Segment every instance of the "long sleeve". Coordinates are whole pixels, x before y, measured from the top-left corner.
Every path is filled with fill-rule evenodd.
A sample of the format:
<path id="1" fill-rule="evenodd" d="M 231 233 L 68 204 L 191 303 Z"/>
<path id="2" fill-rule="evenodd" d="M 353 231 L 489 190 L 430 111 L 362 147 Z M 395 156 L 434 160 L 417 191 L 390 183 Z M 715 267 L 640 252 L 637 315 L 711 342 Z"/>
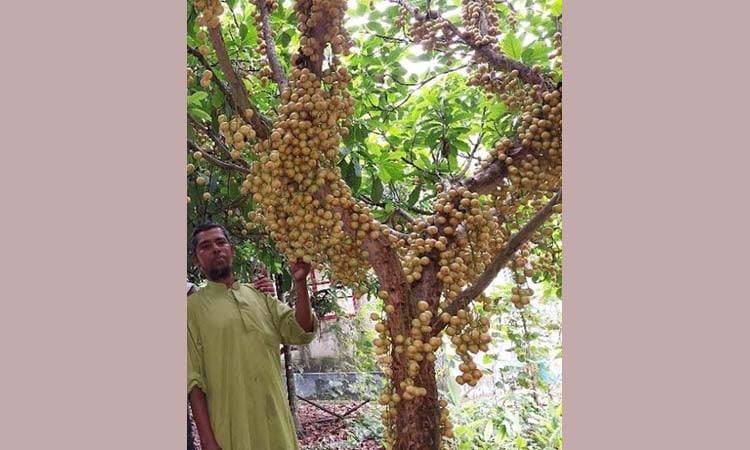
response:
<path id="1" fill-rule="evenodd" d="M 193 388 L 197 386 L 205 393 L 206 389 L 204 366 L 203 349 L 198 328 L 196 322 L 195 317 L 190 308 L 188 308 L 187 323 L 187 346 L 188 350 L 187 381 L 187 392 L 189 393 Z"/>
<path id="2" fill-rule="evenodd" d="M 299 324 L 296 319 L 294 309 L 288 305 L 271 296 L 261 293 L 261 294 L 267 305 L 277 332 L 283 344 L 295 344 L 299 345 L 308 344 L 313 341 L 319 329 L 319 320 L 313 311 L 312 313 L 313 329 L 311 332 L 306 332 Z"/>

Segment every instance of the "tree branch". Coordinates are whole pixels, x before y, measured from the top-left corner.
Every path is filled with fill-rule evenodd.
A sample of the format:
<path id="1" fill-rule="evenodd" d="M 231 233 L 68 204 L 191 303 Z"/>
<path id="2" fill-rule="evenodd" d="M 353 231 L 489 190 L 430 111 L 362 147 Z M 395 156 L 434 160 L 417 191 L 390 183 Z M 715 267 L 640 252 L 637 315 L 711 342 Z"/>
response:
<path id="1" fill-rule="evenodd" d="M 258 5 L 261 15 L 261 28 L 264 41 L 266 45 L 266 53 L 272 73 L 273 80 L 276 82 L 279 87 L 279 91 L 282 92 L 288 88 L 288 80 L 279 62 L 275 47 L 275 44 L 270 24 L 268 6 L 264 0 L 261 0 L 256 3 Z"/>
<path id="2" fill-rule="evenodd" d="M 187 116 L 189 122 L 197 129 L 205 134 L 212 139 L 216 145 L 221 150 L 228 155 L 231 153 L 224 143 L 210 128 L 205 126 L 188 113 Z"/>
<path id="3" fill-rule="evenodd" d="M 204 56 L 196 49 L 188 45 L 187 48 L 188 53 L 189 53 L 198 59 L 203 66 L 212 73 L 212 80 L 218 87 L 227 99 L 231 102 L 232 96 L 225 85 L 219 78 L 213 68 Z"/>
<path id="4" fill-rule="evenodd" d="M 327 13 L 319 13 L 316 23 L 312 29 L 307 29 L 303 35 L 308 39 L 313 39 L 318 45 L 313 54 L 309 56 L 305 55 L 300 48 L 295 65 L 301 68 L 307 68 L 320 78 L 322 74 L 322 66 L 324 58 L 324 50 L 328 42 L 324 42 L 325 32 L 329 27 L 332 16 Z M 305 13 L 309 18 L 313 18 L 312 9 L 313 2 L 310 1 Z"/>
<path id="5" fill-rule="evenodd" d="M 227 82 L 232 93 L 231 99 L 234 105 L 234 109 L 255 131 L 258 138 L 263 139 L 269 137 L 272 126 L 271 120 L 261 115 L 257 109 L 249 100 L 249 94 L 246 89 L 243 82 L 234 70 L 221 33 L 221 25 L 213 28 L 209 28 L 209 35 L 212 41 L 217 57 L 220 66 Z M 252 110 L 254 115 L 248 120 L 244 113 L 247 110 Z"/>
<path id="6" fill-rule="evenodd" d="M 519 61 L 509 58 L 496 50 L 490 45 L 478 45 L 470 41 L 451 21 L 444 20 L 445 25 L 458 36 L 462 42 L 471 48 L 487 62 L 499 70 L 507 73 L 517 69 L 519 79 L 527 84 L 538 85 L 547 90 L 555 89 L 555 85 L 552 81 L 544 79 L 539 73 L 535 72 L 529 67 Z"/>
<path id="7" fill-rule="evenodd" d="M 414 218 L 401 208 L 395 207 L 392 213 L 392 214 L 397 215 L 403 218 L 408 222 L 412 224 L 414 224 L 416 220 Z"/>
<path id="8" fill-rule="evenodd" d="M 372 36 L 378 37 L 384 40 L 385 41 L 403 43 L 407 44 L 411 44 L 415 43 L 413 41 L 401 38 L 397 38 L 385 35 L 383 35 L 375 33 L 366 33 Z"/>
<path id="9" fill-rule="evenodd" d="M 433 20 L 438 20 L 446 26 L 453 34 L 459 38 L 461 42 L 472 49 L 487 62 L 497 69 L 505 72 L 518 71 L 520 79 L 527 84 L 540 85 L 543 89 L 550 90 L 554 89 L 555 85 L 552 81 L 544 79 L 543 77 L 521 62 L 513 59 L 509 58 L 496 50 L 490 45 L 477 45 L 470 40 L 464 32 L 460 31 L 456 25 L 442 17 L 437 11 L 429 10 L 423 13 L 416 7 L 409 7 L 404 0 L 388 0 L 392 3 L 398 4 L 410 12 L 418 21 Z"/>
<path id="10" fill-rule="evenodd" d="M 497 253 L 481 275 L 473 282 L 471 286 L 463 290 L 453 302 L 444 311 L 454 316 L 461 309 L 465 308 L 468 303 L 484 291 L 519 248 L 523 244 L 529 240 L 534 232 L 553 214 L 553 207 L 562 200 L 562 189 L 561 187 L 545 206 L 520 230 L 509 239 L 504 248 Z M 432 322 L 433 332 L 435 336 L 445 328 L 446 324 L 437 317 Z"/>
<path id="11" fill-rule="evenodd" d="M 399 259 L 397 254 L 386 237 L 382 235 L 375 240 L 368 234 L 362 239 L 364 248 L 369 252 L 369 262 L 375 271 L 380 280 L 389 280 L 389 282 L 399 286 L 399 292 L 408 292 L 408 284 Z M 337 205 L 332 207 L 333 211 L 341 214 L 343 225 L 343 230 L 353 238 L 356 238 L 356 232 L 351 226 L 351 212 L 342 206 Z M 326 204 L 325 199 L 330 190 L 330 185 L 323 185 L 316 193 L 314 197 L 322 204 Z"/>
<path id="12" fill-rule="evenodd" d="M 487 17 L 485 12 L 484 7 L 482 7 L 479 12 L 479 28 L 481 37 L 485 37 L 488 33 L 489 24 L 488 23 Z"/>
<path id="13" fill-rule="evenodd" d="M 495 191 L 502 181 L 508 174 L 508 169 L 504 161 L 496 159 L 485 169 L 471 177 L 461 182 L 462 185 L 471 191 L 480 194 L 489 194 Z M 531 150 L 520 147 L 516 147 L 507 154 L 515 159 L 528 154 Z"/>
<path id="14" fill-rule="evenodd" d="M 203 154 L 203 159 L 216 166 L 220 167 L 224 169 L 237 171 L 242 173 L 246 175 L 250 173 L 250 170 L 248 169 L 231 163 L 225 162 L 213 156 L 208 152 L 201 148 L 197 144 L 187 139 L 187 147 L 193 151 L 199 151 Z"/>

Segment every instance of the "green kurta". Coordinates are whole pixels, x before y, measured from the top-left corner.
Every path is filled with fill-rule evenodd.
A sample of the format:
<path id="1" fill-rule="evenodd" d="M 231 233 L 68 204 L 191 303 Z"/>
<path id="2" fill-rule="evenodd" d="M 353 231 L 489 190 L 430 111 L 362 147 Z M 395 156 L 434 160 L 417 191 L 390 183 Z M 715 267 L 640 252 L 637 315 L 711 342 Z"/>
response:
<path id="1" fill-rule="evenodd" d="M 206 395 L 210 420 L 216 439 L 222 450 L 294 450 L 299 448 L 281 374 L 280 344 L 306 344 L 312 341 L 319 327 L 318 319 L 313 314 L 314 332 L 306 333 L 297 322 L 292 308 L 274 298 L 264 294 L 249 285 L 236 283 L 229 290 L 223 283 L 210 282 L 188 298 L 188 392 L 197 385 Z"/>

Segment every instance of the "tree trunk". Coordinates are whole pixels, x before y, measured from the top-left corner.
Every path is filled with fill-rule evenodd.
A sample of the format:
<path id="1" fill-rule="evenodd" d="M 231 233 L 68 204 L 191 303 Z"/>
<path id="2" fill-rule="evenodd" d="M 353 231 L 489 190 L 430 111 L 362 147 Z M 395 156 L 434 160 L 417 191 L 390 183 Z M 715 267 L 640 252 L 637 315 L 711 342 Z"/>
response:
<path id="1" fill-rule="evenodd" d="M 310 345 L 299 345 L 298 348 L 300 352 L 301 361 L 302 367 L 305 371 L 311 371 L 311 354 Z"/>
<path id="2" fill-rule="evenodd" d="M 303 428 L 302 428 L 298 413 L 296 397 L 296 388 L 294 380 L 294 375 L 292 361 L 291 347 L 288 345 L 282 345 L 282 352 L 284 356 L 284 363 L 288 401 L 289 406 L 298 439 L 303 437 Z M 280 276 L 275 276 L 274 279 L 276 287 L 277 299 L 282 302 L 282 281 Z"/>
<path id="3" fill-rule="evenodd" d="M 393 450 L 439 450 L 441 441 L 440 414 L 434 367 L 434 363 L 425 360 L 422 364 L 419 375 L 415 382 L 418 386 L 423 387 L 427 390 L 427 395 L 422 397 L 416 397 L 412 400 L 399 402 L 397 406 L 396 427 L 398 435 Z"/>
<path id="4" fill-rule="evenodd" d="M 287 390 L 289 407 L 292 414 L 293 420 L 296 430 L 297 437 L 299 438 L 303 437 L 303 431 L 298 413 L 296 397 L 296 388 L 294 380 L 294 374 L 292 366 L 292 358 L 290 346 L 284 344 L 282 351 L 284 355 Z"/>

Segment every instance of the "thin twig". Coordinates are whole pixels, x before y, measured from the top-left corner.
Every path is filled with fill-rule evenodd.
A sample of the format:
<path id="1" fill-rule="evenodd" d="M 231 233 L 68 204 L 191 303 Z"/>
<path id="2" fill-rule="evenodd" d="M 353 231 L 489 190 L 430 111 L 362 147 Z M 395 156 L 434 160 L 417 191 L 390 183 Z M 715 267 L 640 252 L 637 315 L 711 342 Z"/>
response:
<path id="1" fill-rule="evenodd" d="M 277 84 L 279 88 L 279 92 L 285 91 L 288 87 L 288 80 L 281 67 L 276 51 L 270 23 L 268 7 L 265 1 L 263 0 L 257 2 L 261 15 L 261 25 L 262 33 L 266 48 L 266 54 L 272 74 L 272 78 Z"/>
<path id="2" fill-rule="evenodd" d="M 331 411 L 324 407 L 299 395 L 296 395 L 297 398 L 323 411 L 338 418 L 339 420 L 343 420 L 346 418 L 345 417 L 335 412 Z"/>
<path id="3" fill-rule="evenodd" d="M 200 151 L 202 154 L 204 159 L 212 164 L 225 169 L 238 171 L 246 175 L 250 173 L 249 169 L 226 162 L 219 159 L 213 156 L 208 152 L 200 147 L 192 141 L 188 140 L 187 142 L 187 146 L 190 150 L 195 151 Z"/>
<path id="4" fill-rule="evenodd" d="M 217 147 L 222 151 L 228 155 L 230 154 L 230 150 L 226 146 L 224 142 L 210 129 L 210 127 L 205 126 L 196 119 L 190 114 L 188 112 L 187 116 L 188 120 L 198 131 L 202 132 L 212 139 Z"/>
<path id="5" fill-rule="evenodd" d="M 416 164 L 404 157 L 402 157 L 401 160 L 414 168 L 432 181 L 435 181 L 440 178 L 439 174 L 437 173 L 431 172 L 416 165 Z"/>
<path id="6" fill-rule="evenodd" d="M 455 178 L 460 179 L 464 178 L 471 166 L 471 164 L 485 134 L 484 128 L 486 119 L 487 107 L 485 106 L 482 112 L 482 116 L 480 128 L 482 131 L 478 137 L 476 142 L 472 150 L 467 159 L 467 161 L 463 168 L 459 171 Z"/>

